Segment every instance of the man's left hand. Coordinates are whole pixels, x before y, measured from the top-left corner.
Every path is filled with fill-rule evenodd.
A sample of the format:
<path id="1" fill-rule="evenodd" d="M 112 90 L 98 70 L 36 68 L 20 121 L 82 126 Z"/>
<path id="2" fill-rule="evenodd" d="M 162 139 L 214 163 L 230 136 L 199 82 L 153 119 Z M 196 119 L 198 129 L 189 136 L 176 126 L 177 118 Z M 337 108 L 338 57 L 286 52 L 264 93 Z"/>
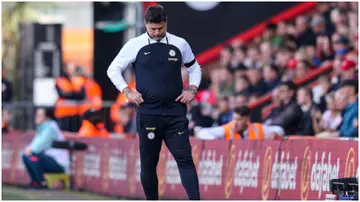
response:
<path id="1" fill-rule="evenodd" d="M 30 156 L 32 153 L 32 151 L 30 147 L 27 147 L 25 150 L 25 154 L 28 156 Z"/>
<path id="2" fill-rule="evenodd" d="M 187 90 L 188 91 L 183 91 L 181 95 L 177 97 L 176 101 L 180 101 L 182 103 L 187 104 L 191 102 L 195 97 L 196 94 L 192 92 Z"/>

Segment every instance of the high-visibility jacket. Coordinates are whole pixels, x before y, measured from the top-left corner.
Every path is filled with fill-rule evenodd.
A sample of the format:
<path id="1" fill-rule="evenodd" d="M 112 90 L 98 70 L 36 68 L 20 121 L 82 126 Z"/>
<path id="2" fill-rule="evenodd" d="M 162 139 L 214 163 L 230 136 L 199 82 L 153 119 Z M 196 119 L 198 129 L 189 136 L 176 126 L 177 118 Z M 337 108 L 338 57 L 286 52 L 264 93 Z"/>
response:
<path id="1" fill-rule="evenodd" d="M 65 117 L 74 116 L 77 114 L 78 108 L 78 104 L 76 100 L 67 99 L 62 97 L 59 95 L 55 105 L 55 110 L 54 114 L 56 118 L 61 118 Z M 58 77 L 56 80 L 56 85 L 62 92 L 70 94 L 74 92 L 74 86 L 72 81 L 65 77 Z M 80 91 L 81 87 L 77 90 Z"/>
<path id="2" fill-rule="evenodd" d="M 259 123 L 248 123 L 248 130 L 247 137 L 244 138 L 251 140 L 264 139 L 264 131 L 261 124 Z M 237 132 L 235 130 L 235 121 L 232 121 L 228 123 L 221 126 L 223 127 L 225 131 L 225 136 L 224 134 L 225 139 L 241 139 L 241 135 Z"/>
<path id="3" fill-rule="evenodd" d="M 81 127 L 78 132 L 79 136 L 86 137 L 110 137 L 110 135 L 106 128 L 104 127 L 104 123 L 101 122 L 96 124 L 96 126 L 91 123 L 91 122 L 87 120 L 83 120 L 82 123 Z"/>
<path id="4" fill-rule="evenodd" d="M 120 134 L 124 132 L 124 127 L 122 123 L 120 121 L 119 112 L 120 108 L 126 104 L 127 102 L 127 98 L 120 92 L 115 102 L 111 107 L 110 110 L 110 114 L 111 120 L 115 123 L 114 128 L 114 132 Z M 129 87 L 131 90 L 135 90 L 135 82 L 131 82 L 130 84 L 129 82 Z"/>
<path id="5" fill-rule="evenodd" d="M 80 102 L 78 114 L 81 116 L 87 111 L 90 109 L 98 110 L 101 109 L 102 103 L 102 91 L 100 87 L 97 83 L 97 82 L 92 79 L 86 78 L 84 83 L 85 87 L 85 92 L 86 96 L 85 100 Z"/>

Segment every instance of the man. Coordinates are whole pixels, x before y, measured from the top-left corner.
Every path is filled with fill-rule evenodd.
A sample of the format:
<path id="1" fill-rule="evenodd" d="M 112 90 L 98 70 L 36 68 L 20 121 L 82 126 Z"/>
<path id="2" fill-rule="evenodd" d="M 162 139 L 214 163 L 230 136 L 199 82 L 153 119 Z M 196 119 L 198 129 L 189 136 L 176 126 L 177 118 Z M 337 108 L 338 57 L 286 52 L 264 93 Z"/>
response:
<path id="1" fill-rule="evenodd" d="M 70 167 L 69 158 L 69 154 L 67 150 L 51 148 L 54 141 L 64 141 L 64 137 L 61 132 L 57 124 L 53 119 L 53 113 L 51 110 L 43 108 L 38 108 L 36 112 L 35 118 L 35 122 L 37 126 L 36 134 L 29 146 L 26 147 L 22 157 L 26 168 L 31 178 L 29 188 L 43 189 L 47 189 L 47 184 L 44 178 L 44 173 L 60 173 L 69 172 Z"/>
<path id="2" fill-rule="evenodd" d="M 315 134 L 312 119 L 312 114 L 317 111 L 319 111 L 319 110 L 313 101 L 313 96 L 311 88 L 305 87 L 301 87 L 297 92 L 297 102 L 300 106 L 302 110 L 303 114 L 299 127 L 298 134 L 304 136 L 314 136 Z"/>
<path id="3" fill-rule="evenodd" d="M 270 92 L 279 85 L 281 84 L 281 80 L 279 74 L 279 70 L 277 66 L 272 64 L 268 65 L 265 65 L 262 70 L 263 72 L 264 80 L 266 87 L 266 93 Z"/>
<path id="4" fill-rule="evenodd" d="M 295 135 L 298 129 L 299 124 L 302 117 L 302 111 L 300 107 L 296 102 L 295 98 L 297 87 L 293 82 L 289 81 L 283 83 L 278 87 L 281 101 L 281 109 L 279 113 L 270 121 L 269 125 L 273 125 L 280 126 L 285 130 L 286 135 Z"/>
<path id="5" fill-rule="evenodd" d="M 55 105 L 55 117 L 57 118 L 60 128 L 65 131 L 77 132 L 80 126 L 80 118 L 78 114 L 79 110 L 79 103 L 84 100 L 85 96 L 85 89 L 84 82 L 83 78 L 76 77 L 76 68 L 75 64 L 70 63 L 65 66 L 61 76 L 56 78 L 56 82 L 55 86 L 59 97 L 58 98 Z"/>
<path id="6" fill-rule="evenodd" d="M 164 9 L 161 5 L 149 6 L 146 11 L 144 20 L 147 32 L 127 42 L 116 57 L 107 70 L 107 74 L 115 86 L 131 101 L 135 102 L 137 106 L 137 130 L 139 134 L 141 166 L 141 181 L 147 200 L 158 200 L 158 183 L 156 171 L 160 151 L 163 139 L 174 157 L 179 168 L 182 183 L 187 193 L 189 199 L 200 199 L 198 178 L 191 154 L 191 146 L 189 141 L 188 120 L 185 115 L 187 109 L 186 104 L 190 103 L 194 98 L 201 80 L 201 70 L 188 43 L 183 39 L 167 32 L 167 16 Z M 132 91 L 122 77 L 122 73 L 131 62 L 135 68 L 136 91 Z M 189 89 L 183 92 L 181 69 L 182 63 L 188 68 L 189 74 Z"/>
<path id="7" fill-rule="evenodd" d="M 358 81 L 354 80 L 347 80 L 343 81 L 340 88 L 335 95 L 336 103 L 337 108 L 342 111 L 343 111 L 343 121 L 340 126 L 340 130 L 337 132 L 333 132 L 332 135 L 334 137 L 358 137 L 357 122 L 358 124 Z"/>
<path id="8" fill-rule="evenodd" d="M 105 127 L 105 124 L 101 116 L 101 112 L 91 109 L 87 111 L 86 111 L 83 116 L 82 124 L 79 130 L 78 135 L 84 137 L 111 137 L 109 133 Z"/>
<path id="9" fill-rule="evenodd" d="M 196 135 L 199 139 L 209 140 L 218 139 L 228 139 L 226 140 L 235 139 L 246 139 L 250 140 L 267 139 L 272 139 L 276 136 L 284 136 L 284 131 L 281 127 L 277 126 L 268 126 L 263 124 L 257 123 L 251 123 L 250 118 L 251 110 L 246 106 L 241 107 L 237 107 L 234 111 L 233 120 L 230 122 L 221 126 L 210 128 L 204 128 L 199 131 Z"/>

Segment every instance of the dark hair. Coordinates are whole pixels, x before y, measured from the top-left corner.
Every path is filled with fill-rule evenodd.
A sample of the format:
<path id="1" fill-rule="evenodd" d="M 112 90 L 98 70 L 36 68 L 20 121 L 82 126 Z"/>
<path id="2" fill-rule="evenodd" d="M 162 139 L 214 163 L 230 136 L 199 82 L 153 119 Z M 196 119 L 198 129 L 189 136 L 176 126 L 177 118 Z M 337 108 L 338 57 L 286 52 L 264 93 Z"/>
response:
<path id="1" fill-rule="evenodd" d="M 234 113 L 242 116 L 250 116 L 251 112 L 250 108 L 247 106 L 242 106 L 240 107 L 236 107 L 233 111 Z"/>
<path id="2" fill-rule="evenodd" d="M 292 81 L 285 81 L 287 82 L 282 82 L 281 86 L 282 85 L 283 85 L 287 87 L 291 90 L 296 91 L 297 89 L 296 83 L 295 85 Z"/>
<path id="3" fill-rule="evenodd" d="M 313 99 L 313 93 L 311 88 L 307 87 L 302 87 L 299 89 L 297 90 L 305 90 L 303 91 L 307 94 L 306 95 L 310 96 L 311 100 Z"/>
<path id="4" fill-rule="evenodd" d="M 266 28 L 267 30 L 276 31 L 277 29 L 277 24 L 273 23 L 268 23 L 270 24 L 267 24 Z"/>
<path id="5" fill-rule="evenodd" d="M 41 109 L 43 109 L 45 113 L 46 118 L 48 118 L 54 120 L 55 118 L 54 113 L 54 109 L 49 107 L 40 106 L 36 108 L 38 109 L 36 110 Z"/>
<path id="6" fill-rule="evenodd" d="M 160 23 L 164 21 L 167 21 L 167 16 L 166 11 L 165 11 L 163 6 L 159 5 L 155 5 L 153 6 L 149 6 L 146 11 L 144 19 L 145 19 L 145 23 Z"/>
<path id="7" fill-rule="evenodd" d="M 274 64 L 270 64 L 266 66 L 270 66 L 268 67 L 272 70 L 270 71 L 275 71 L 278 75 L 279 73 L 279 68 Z"/>
<path id="8" fill-rule="evenodd" d="M 345 80 L 341 82 L 340 87 L 340 88 L 347 87 L 353 87 L 356 94 L 358 93 L 358 81 L 356 80 Z"/>

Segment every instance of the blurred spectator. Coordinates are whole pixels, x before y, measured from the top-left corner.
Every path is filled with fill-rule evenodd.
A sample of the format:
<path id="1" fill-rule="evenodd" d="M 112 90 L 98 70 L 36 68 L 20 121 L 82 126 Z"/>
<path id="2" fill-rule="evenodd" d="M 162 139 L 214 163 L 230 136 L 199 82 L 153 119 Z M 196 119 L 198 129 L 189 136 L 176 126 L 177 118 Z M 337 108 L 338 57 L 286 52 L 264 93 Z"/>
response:
<path id="1" fill-rule="evenodd" d="M 234 92 L 237 93 L 242 93 L 247 95 L 248 97 L 252 92 L 253 90 L 251 84 L 250 86 L 250 81 L 248 77 L 245 75 L 237 77 L 236 76 L 234 83 Z"/>
<path id="2" fill-rule="evenodd" d="M 54 141 L 64 141 L 65 139 L 60 130 L 56 122 L 53 120 L 54 116 L 52 110 L 44 108 L 39 108 L 36 110 L 35 121 L 37 125 L 36 134 L 29 146 L 26 147 L 22 156 L 23 162 L 31 179 L 28 188 L 44 189 L 48 188 L 47 184 L 44 178 L 44 173 L 68 173 L 70 170 L 69 154 L 67 150 L 51 148 Z"/>
<path id="3" fill-rule="evenodd" d="M 134 138 L 134 134 L 136 134 L 136 104 L 131 102 L 130 102 L 125 105 L 121 106 L 118 112 L 119 120 L 115 123 L 114 132 L 121 136 L 124 138 L 130 139 Z"/>
<path id="4" fill-rule="evenodd" d="M 89 77 L 84 68 L 78 65 L 75 69 L 76 75 L 75 73 L 75 78 L 78 79 L 82 79 L 83 81 L 83 85 L 85 89 L 85 99 L 81 102 L 79 102 L 79 107 L 78 114 L 80 117 L 87 111 L 91 109 L 98 110 L 100 110 L 102 106 L 102 91 L 100 86 L 96 81 Z"/>
<path id="5" fill-rule="evenodd" d="M 10 103 L 12 99 L 13 93 L 13 89 L 12 84 L 5 76 L 5 71 L 3 67 L 2 78 L 2 102 L 3 104 Z"/>
<path id="6" fill-rule="evenodd" d="M 340 111 L 336 108 L 335 101 L 335 96 L 334 93 L 330 94 L 326 97 L 327 109 L 322 115 L 321 112 L 317 111 L 312 112 L 312 117 L 315 134 L 317 134 L 324 131 L 329 132 L 333 132 L 337 130 L 340 125 L 342 121 L 342 117 Z"/>
<path id="7" fill-rule="evenodd" d="M 356 65 L 353 61 L 349 60 L 345 60 L 341 63 L 340 67 L 342 71 L 341 72 L 341 80 L 352 80 L 352 79 L 356 80 L 358 77 L 356 73 Z"/>
<path id="8" fill-rule="evenodd" d="M 266 93 L 270 92 L 271 91 L 281 84 L 281 80 L 279 74 L 279 70 L 277 66 L 275 65 L 265 65 L 262 70 L 263 70 L 263 74 L 264 80 L 266 87 Z"/>
<path id="9" fill-rule="evenodd" d="M 333 136 L 348 137 L 358 137 L 358 131 L 357 127 L 358 117 L 358 81 L 356 80 L 347 80 L 342 82 L 341 87 L 338 91 L 339 91 L 339 94 L 337 98 L 338 106 L 340 110 L 344 109 L 343 114 L 343 121 L 340 127 L 340 128 L 339 132 L 335 132 L 331 135 Z"/>
<path id="10" fill-rule="evenodd" d="M 251 123 L 250 118 L 251 110 L 247 106 L 243 106 L 235 109 L 234 110 L 233 120 L 226 124 L 217 127 L 209 128 L 203 128 L 195 134 L 200 139 L 212 140 L 213 139 L 228 139 L 226 140 L 235 139 L 246 139 L 250 140 L 267 139 L 274 139 L 275 136 L 283 136 L 284 132 L 282 128 L 277 126 L 268 126 L 263 124 L 257 123 Z"/>
<path id="11" fill-rule="evenodd" d="M 212 117 L 213 111 L 211 104 L 205 101 L 199 104 L 195 105 L 194 104 L 190 111 L 192 119 L 192 122 L 193 120 L 195 126 L 206 127 L 210 127 L 213 125 L 214 121 Z"/>
<path id="12" fill-rule="evenodd" d="M 298 79 L 303 77 L 307 75 L 310 69 L 311 64 L 307 61 L 305 60 L 301 60 L 303 61 L 298 61 L 296 66 L 295 75 L 295 79 Z"/>
<path id="13" fill-rule="evenodd" d="M 2 107 L 2 133 L 3 135 L 8 133 L 10 132 L 10 128 L 11 114 L 9 109 L 5 107 Z"/>
<path id="14" fill-rule="evenodd" d="M 227 123 L 231 121 L 232 119 L 233 113 L 231 109 L 230 110 L 229 99 L 228 97 L 223 97 L 223 98 L 219 100 L 219 115 L 217 119 L 217 123 L 218 125 L 222 125 Z"/>
<path id="15" fill-rule="evenodd" d="M 315 45 L 316 43 L 316 37 L 314 33 L 310 28 L 308 20 L 309 19 L 305 16 L 300 16 L 296 18 L 296 26 L 297 38 L 296 42 L 298 47 L 300 47 L 306 45 Z"/>
<path id="16" fill-rule="evenodd" d="M 246 53 L 246 57 L 243 64 L 248 68 L 260 68 L 262 64 L 261 65 L 260 59 L 260 55 L 259 50 L 257 46 L 252 46 L 248 48 Z"/>
<path id="17" fill-rule="evenodd" d="M 301 121 L 300 121 L 298 134 L 304 136 L 313 136 L 315 135 L 312 118 L 313 113 L 318 112 L 319 110 L 313 101 L 313 97 L 311 89 L 307 87 L 303 87 L 297 90 L 297 102 L 300 106 L 302 110 L 303 114 Z"/>
<path id="18" fill-rule="evenodd" d="M 296 134 L 297 131 L 302 117 L 302 111 L 299 105 L 297 104 L 295 99 L 297 87 L 293 82 L 289 81 L 290 82 L 285 82 L 283 83 L 278 87 L 279 89 L 280 98 L 281 102 L 281 112 L 270 121 L 270 125 L 280 126 L 285 130 L 285 134 L 288 135 L 292 135 Z"/>
<path id="19" fill-rule="evenodd" d="M 80 126 L 80 118 L 78 113 L 79 111 L 79 106 L 78 102 L 84 100 L 85 96 L 85 88 L 84 84 L 85 80 L 81 77 L 76 77 L 76 68 L 75 64 L 69 63 L 64 67 L 61 77 L 56 78 L 56 82 L 55 86 L 59 97 L 58 98 L 55 105 L 55 116 L 57 119 L 60 128 L 65 131 L 77 132 Z"/>
<path id="20" fill-rule="evenodd" d="M 323 75 L 318 78 L 319 85 L 321 89 L 320 92 L 319 105 L 318 105 L 322 113 L 323 112 L 327 109 L 327 102 L 326 98 L 327 94 L 328 94 L 334 90 L 334 86 L 332 85 L 330 76 L 328 75 Z"/>
<path id="21" fill-rule="evenodd" d="M 277 117 L 281 112 L 281 101 L 280 92 L 279 88 L 275 88 L 272 92 L 272 103 L 274 107 L 273 108 L 270 113 L 266 118 L 264 122 L 266 124 L 270 124 L 273 118 Z"/>
<path id="22" fill-rule="evenodd" d="M 81 127 L 79 130 L 78 135 L 84 137 L 110 137 L 109 133 L 105 127 L 105 122 L 104 124 L 103 118 L 100 114 L 100 111 L 95 111 L 97 110 L 90 109 L 83 114 Z"/>
<path id="23" fill-rule="evenodd" d="M 258 69 L 250 69 L 248 70 L 247 71 L 247 76 L 249 79 L 251 86 L 251 91 L 252 93 L 256 93 L 260 95 L 266 94 L 267 88 L 266 84 L 262 78 L 262 75 L 260 70 Z"/>
<path id="24" fill-rule="evenodd" d="M 320 15 L 314 15 L 311 21 L 311 24 L 312 30 L 317 37 L 320 36 L 325 36 L 330 37 L 332 35 L 333 31 L 334 30 L 331 30 L 327 29 L 326 22 L 324 17 Z"/>
<path id="25" fill-rule="evenodd" d="M 277 35 L 277 32 L 278 28 L 277 24 L 271 23 L 269 23 L 266 27 L 265 31 L 263 33 L 263 40 L 271 43 L 271 46 L 277 47 L 281 44 L 282 40 L 281 36 Z"/>

